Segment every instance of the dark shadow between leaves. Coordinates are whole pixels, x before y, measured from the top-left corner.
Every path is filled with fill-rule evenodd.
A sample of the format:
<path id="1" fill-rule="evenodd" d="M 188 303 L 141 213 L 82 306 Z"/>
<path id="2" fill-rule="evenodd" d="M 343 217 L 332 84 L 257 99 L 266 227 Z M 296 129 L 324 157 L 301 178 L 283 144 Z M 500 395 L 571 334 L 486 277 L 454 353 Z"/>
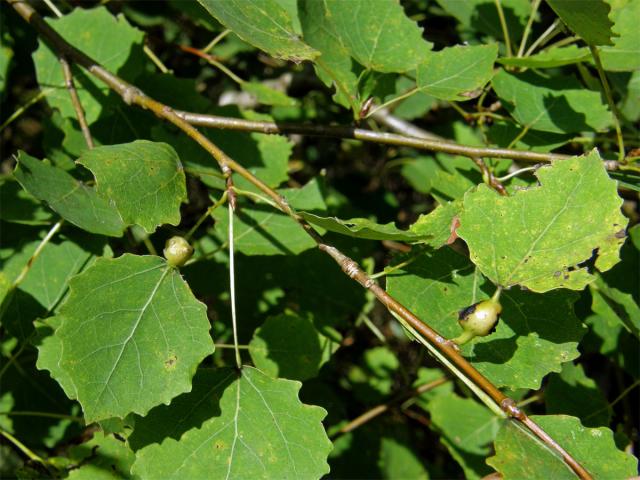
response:
<path id="1" fill-rule="evenodd" d="M 266 358 L 277 364 L 277 377 L 282 377 L 290 379 L 303 381 L 316 376 L 322 359 L 322 349 L 319 336 L 310 320 L 291 315 L 282 315 L 268 320 L 257 335 L 266 345 Z"/>
<path id="2" fill-rule="evenodd" d="M 586 123 L 586 116 L 582 113 L 576 112 L 567 101 L 564 95 L 557 96 L 549 94 L 544 96 L 543 100 L 543 104 L 552 122 L 560 129 L 564 132 L 578 132 L 591 130 L 594 128 Z"/>
<path id="3" fill-rule="evenodd" d="M 483 32 L 490 35 L 496 39 L 503 40 L 503 32 L 495 3 L 489 0 L 482 3 L 477 2 L 473 13 L 471 17 L 471 26 L 472 30 Z M 506 7 L 503 3 L 502 8 L 507 27 L 513 38 L 520 38 L 523 31 L 523 25 L 512 8 Z"/>
<path id="4" fill-rule="evenodd" d="M 238 378 L 238 373 L 230 368 L 215 369 L 200 368 L 193 379 L 191 392 L 185 393 L 173 399 L 170 405 L 162 405 L 154 408 L 144 417 L 135 416 L 133 433 L 128 437 L 130 447 L 135 451 L 153 443 L 160 443 L 167 438 L 178 440 L 188 430 L 201 427 L 204 422 L 220 415 L 220 399 L 226 388 Z"/>

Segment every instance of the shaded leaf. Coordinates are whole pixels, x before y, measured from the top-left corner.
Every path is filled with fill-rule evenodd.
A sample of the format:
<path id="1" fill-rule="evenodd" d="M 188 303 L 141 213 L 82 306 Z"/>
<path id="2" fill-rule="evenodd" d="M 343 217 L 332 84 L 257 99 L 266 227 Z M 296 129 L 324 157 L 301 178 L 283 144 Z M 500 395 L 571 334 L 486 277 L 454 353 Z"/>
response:
<path id="1" fill-rule="evenodd" d="M 253 368 L 245 366 L 232 383 L 212 389 L 220 399 L 220 414 L 204 422 L 201 428 L 188 430 L 178 441 L 170 438 L 164 440 L 160 445 L 154 444 L 139 451 L 132 472 L 144 478 L 283 478 L 318 478 L 330 471 L 326 462 L 331 445 L 321 424 L 326 412 L 320 408 L 302 404 L 298 398 L 299 382 L 270 378 Z"/>
<path id="2" fill-rule="evenodd" d="M 600 93 L 586 89 L 573 77 L 557 77 L 545 78 L 534 73 L 512 74 L 502 70 L 491 80 L 493 87 L 507 109 L 520 124 L 529 128 L 548 132 L 565 133 L 592 130 L 602 131 L 612 123 L 612 115 L 602 101 Z"/>
<path id="3" fill-rule="evenodd" d="M 605 272 L 619 261 L 619 250 L 625 238 L 620 236 L 628 221 L 620 211 L 622 200 L 618 195 L 616 183 L 608 177 L 598 153 L 595 149 L 588 155 L 554 162 L 551 166 L 538 169 L 536 173 L 541 185 L 527 190 L 521 190 L 508 197 L 501 197 L 484 185 L 465 195 L 464 209 L 460 216 L 461 225 L 457 231 L 469 247 L 472 260 L 489 279 L 498 285 L 506 287 L 519 284 L 539 293 L 556 288 L 581 289 L 594 279 L 586 264 L 596 252 L 595 268 Z"/>
<path id="4" fill-rule="evenodd" d="M 348 378 L 351 384 L 355 396 L 359 398 L 364 404 L 371 404 L 384 401 L 384 398 L 389 395 L 395 382 L 395 378 L 400 367 L 400 363 L 395 353 L 389 348 L 385 346 L 380 346 L 366 350 L 359 365 L 353 365 L 348 373 Z"/>
<path id="5" fill-rule="evenodd" d="M 498 146 L 515 148 L 523 150 L 527 150 L 543 152 L 549 152 L 569 142 L 575 136 L 571 134 L 554 133 L 535 130 L 528 130 L 524 136 L 522 136 L 522 130 L 518 125 L 513 123 L 496 121 L 489 128 L 487 132 L 487 136 L 490 141 Z M 511 144 L 514 140 L 518 140 L 515 144 Z"/>
<path id="6" fill-rule="evenodd" d="M 479 337 L 462 347 L 462 353 L 479 371 L 498 386 L 508 386 L 512 388 L 539 388 L 543 377 L 552 371 L 560 371 L 562 363 L 577 358 L 579 354 L 577 347 L 584 330 L 573 311 L 576 295 L 566 292 L 553 292 L 543 296 L 514 289 L 502 293 L 501 300 L 503 311 L 495 331 L 484 337 Z M 426 254 L 403 268 L 387 275 L 387 291 L 424 321 L 446 338 L 457 337 L 462 331 L 457 321 L 459 310 L 491 296 L 493 292 L 491 284 L 481 276 L 468 259 L 448 248 L 443 248 L 430 254 Z"/>
<path id="7" fill-rule="evenodd" d="M 173 399 L 169 405 L 161 405 L 154 408 L 144 417 L 135 416 L 133 433 L 128 437 L 129 445 L 136 451 L 152 444 L 161 444 L 167 437 L 178 441 L 186 431 L 198 429 L 209 419 L 220 416 L 220 397 L 227 387 L 236 380 L 236 375 L 231 369 L 225 369 L 199 368 L 194 377 L 192 383 L 193 387 L 191 391 L 182 394 Z"/>
<path id="8" fill-rule="evenodd" d="M 9 46 L 5 45 L 4 40 L 0 46 L 0 92 L 0 96 L 4 96 L 7 77 L 12 57 L 13 57 L 13 50 Z"/>
<path id="9" fill-rule="evenodd" d="M 629 478 L 637 474 L 637 459 L 617 449 L 614 442 L 613 433 L 607 428 L 587 428 L 582 426 L 578 418 L 561 415 L 552 415 L 546 416 L 532 415 L 531 419 L 537 423 L 573 456 L 595 478 Z M 536 438 L 515 423 L 508 421 L 498 433 L 495 443 L 496 454 L 486 461 L 506 479 L 531 478 L 575 479 L 576 477 L 563 460 Z"/>
<path id="10" fill-rule="evenodd" d="M 310 320 L 299 316 L 288 314 L 282 314 L 266 320 L 264 324 L 255 331 L 249 346 L 249 352 L 255 366 L 263 372 L 275 378 L 282 377 L 294 380 L 306 380 L 316 376 L 320 367 L 323 363 L 323 353 L 327 348 L 331 349 L 330 340 L 318 333 Z"/>
<path id="11" fill-rule="evenodd" d="M 36 159 L 20 151 L 18 159 L 18 164 L 14 173 L 15 177 L 26 190 L 35 197 L 46 203 L 66 220 L 83 229 L 93 233 L 117 237 L 121 236 L 125 225 L 116 208 L 106 200 L 96 194 L 95 190 L 76 180 L 63 170 Z"/>
<path id="12" fill-rule="evenodd" d="M 75 422 L 63 417 L 80 413 L 79 408 L 66 398 L 64 393 L 47 373 L 37 371 L 33 364 L 33 355 L 21 355 L 14 359 L 1 354 L 0 359 L 0 371 L 2 371 L 2 387 L 0 397 L 3 403 L 8 409 L 2 411 L 46 412 L 63 416 L 59 418 L 51 418 L 26 415 L 11 416 L 11 422 L 8 426 L 5 421 L 0 421 L 3 428 L 10 428 L 9 432 L 13 434 L 25 444 L 31 448 L 45 446 L 51 449 L 62 439 L 81 434 Z M 5 347 L 9 336 L 3 335 L 3 342 Z"/>
<path id="13" fill-rule="evenodd" d="M 48 209 L 44 208 L 38 200 L 22 188 L 18 182 L 10 178 L 5 178 L 0 184 L 0 219 L 4 221 L 24 224 L 29 225 L 43 225 L 50 224 L 53 215 Z"/>
<path id="14" fill-rule="evenodd" d="M 234 244 L 236 251 L 249 255 L 296 255 L 317 245 L 297 222 L 270 205 L 251 205 L 241 204 L 240 208 L 234 213 Z M 216 222 L 215 229 L 220 240 L 226 242 L 228 235 L 228 221 L 229 213 L 227 208 L 218 208 L 211 213 Z"/>
<path id="15" fill-rule="evenodd" d="M 302 41 L 294 26 L 294 21 L 290 13 L 277 0 L 227 0 L 222 2 L 214 0 L 197 0 L 213 17 L 245 41 L 263 50 L 273 57 L 294 61 L 311 60 L 318 55 L 316 51 Z"/>
<path id="16" fill-rule="evenodd" d="M 424 60 L 433 45 L 423 39 L 421 29 L 412 21 L 407 18 L 400 3 L 393 0 L 351 0 L 347 2 L 339 0 L 325 0 L 325 7 L 341 42 L 351 55 L 362 65 L 369 69 L 381 72 L 405 72 L 413 69 Z"/>
<path id="17" fill-rule="evenodd" d="M 97 193 L 114 204 L 127 224 L 138 224 L 151 234 L 160 225 L 165 223 L 176 225 L 180 222 L 180 204 L 187 199 L 185 176 L 181 162 L 175 150 L 169 144 L 138 140 L 132 143 L 97 147 L 84 153 L 77 161 L 88 168 L 95 175 Z"/>
<path id="18" fill-rule="evenodd" d="M 142 52 L 143 33 L 130 25 L 123 16 L 114 17 L 104 6 L 93 9 L 76 8 L 59 19 L 47 19 L 47 23 L 59 33 L 70 44 L 82 47 L 82 51 L 98 62 L 109 71 L 121 74 L 130 81 L 144 69 L 144 58 Z M 33 56 L 38 82 L 43 89 L 53 87 L 53 91 L 47 95 L 47 101 L 54 108 L 59 109 L 63 117 L 76 117 L 64 79 L 58 56 L 42 39 L 38 49 Z M 80 102 L 83 107 L 87 121 L 91 124 L 97 120 L 107 101 L 108 87 L 82 70 L 73 66 L 73 75 Z"/>
<path id="19" fill-rule="evenodd" d="M 431 52 L 417 68 L 417 86 L 427 94 L 440 99 L 464 101 L 478 96 L 480 90 L 493 77 L 493 66 L 498 54 L 497 44 L 475 46 L 457 46 L 446 48 L 438 52 Z"/>
<path id="20" fill-rule="evenodd" d="M 176 269 L 170 268 L 162 258 L 126 254 L 114 260 L 99 259 L 96 264 L 70 282 L 71 294 L 61 310 L 64 321 L 55 333 L 62 343 L 62 357 L 60 365 L 74 386 L 88 422 L 113 417 L 123 417 L 132 412 L 144 414 L 154 406 L 168 401 L 191 388 L 191 379 L 197 366 L 213 349 L 205 306 L 196 300 Z"/>
<path id="21" fill-rule="evenodd" d="M 131 467 L 135 458 L 134 454 L 124 441 L 116 438 L 112 435 L 106 435 L 102 432 L 96 432 L 93 438 L 88 442 L 72 447 L 68 456 L 80 466 L 72 469 L 67 478 L 71 480 L 112 480 L 133 478 L 130 472 Z"/>
<path id="22" fill-rule="evenodd" d="M 429 478 L 428 470 L 421 459 L 413 444 L 408 428 L 403 428 L 394 425 L 395 428 L 388 428 L 382 429 L 382 435 L 380 439 L 380 450 L 377 462 L 383 476 L 382 478 L 412 480 L 425 480 Z"/>
<path id="23" fill-rule="evenodd" d="M 427 403 L 426 409 L 429 411 L 434 430 L 441 434 L 440 439 L 463 470 L 467 479 L 479 479 L 491 473 L 491 469 L 485 464 L 485 459 L 492 450 L 492 443 L 500 426 L 501 420 L 485 407 L 472 399 L 460 397 L 453 393 L 447 395 L 439 395 Z"/>
<path id="24" fill-rule="evenodd" d="M 603 0 L 571 0 L 570 2 L 563 0 L 547 0 L 547 2 L 564 23 L 574 32 L 584 39 L 588 44 L 597 45 L 610 45 L 612 34 L 611 28 L 613 24 L 609 18 L 610 6 Z"/>
<path id="25" fill-rule="evenodd" d="M 562 371 L 558 374 L 551 375 L 544 392 L 544 397 L 547 414 L 565 414 L 579 417 L 582 424 L 588 427 L 604 426 L 609 425 L 612 411 L 606 398 L 594 380 L 586 376 L 582 366 L 568 362 L 563 365 Z"/>
<path id="26" fill-rule="evenodd" d="M 481 32 L 499 40 L 503 41 L 503 32 L 494 0 L 469 0 L 465 1 L 453 0 L 437 0 L 438 4 L 448 13 L 456 18 L 466 30 Z M 508 29 L 513 38 L 519 38 L 530 15 L 531 7 L 529 0 L 500 0 Z"/>
<path id="27" fill-rule="evenodd" d="M 44 317 L 57 310 L 67 293 L 69 279 L 92 264 L 97 256 L 110 255 L 111 250 L 104 241 L 104 237 L 90 237 L 85 234 L 78 235 L 78 232 L 71 232 L 66 235 L 59 234 L 50 240 L 35 260 L 17 288 L 3 306 L 6 310 L 2 316 L 2 325 L 20 340 L 28 340 L 34 330 L 33 321 L 40 317 Z M 13 283 L 27 263 L 42 240 L 36 240 L 24 246 L 22 250 L 11 256 L 1 268 L 6 279 Z M 45 237 L 43 231 L 40 236 Z"/>

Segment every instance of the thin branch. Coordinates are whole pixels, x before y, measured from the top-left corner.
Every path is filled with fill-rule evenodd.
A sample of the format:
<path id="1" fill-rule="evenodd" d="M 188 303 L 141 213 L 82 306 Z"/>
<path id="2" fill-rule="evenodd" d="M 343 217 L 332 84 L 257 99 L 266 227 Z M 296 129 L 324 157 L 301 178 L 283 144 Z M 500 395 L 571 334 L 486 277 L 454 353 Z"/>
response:
<path id="1" fill-rule="evenodd" d="M 280 123 L 265 121 L 255 121 L 175 110 L 175 114 L 193 126 L 270 134 L 295 134 L 346 139 L 354 139 L 374 143 L 409 147 L 421 150 L 435 151 L 468 157 L 495 158 L 506 158 L 529 163 L 543 163 L 570 158 L 569 155 L 525 151 L 501 148 L 479 147 L 464 145 L 451 141 L 441 141 L 383 132 L 377 132 L 345 125 L 325 125 Z"/>
<path id="2" fill-rule="evenodd" d="M 45 469 L 49 470 L 47 462 L 27 447 L 14 436 L 10 433 L 4 430 L 5 429 L 0 429 L 0 435 L 4 437 L 9 441 L 19 450 L 25 455 L 32 461 L 41 464 Z"/>
<path id="3" fill-rule="evenodd" d="M 522 37 L 519 49 L 517 53 L 517 57 L 522 57 L 524 53 L 529 34 L 538 9 L 541 2 L 541 0 L 533 0 L 532 5 L 531 12 Z"/>
<path id="4" fill-rule="evenodd" d="M 548 446 L 558 452 L 577 475 L 583 479 L 592 479 L 587 471 L 580 465 L 521 410 L 517 407 L 515 401 L 505 395 L 492 383 L 478 371 L 460 353 L 457 345 L 443 337 L 417 317 L 382 288 L 363 271 L 357 263 L 334 247 L 325 243 L 323 239 L 289 204 L 286 199 L 241 165 L 229 157 L 218 147 L 171 108 L 149 97 L 137 88 L 106 70 L 85 54 L 68 43 L 39 16 L 31 6 L 21 0 L 6 0 L 23 19 L 32 25 L 54 50 L 67 56 L 103 82 L 120 95 L 127 104 L 134 104 L 150 110 L 159 117 L 170 121 L 200 145 L 215 158 L 225 175 L 230 170 L 242 176 L 275 202 L 279 209 L 296 221 L 317 244 L 319 249 L 333 258 L 347 275 L 368 290 L 397 318 L 412 331 L 420 334 L 416 337 L 452 370 L 463 377 L 466 384 L 474 387 L 474 391 L 493 408 L 495 404 L 507 416 L 517 420 Z"/>
<path id="5" fill-rule="evenodd" d="M 334 438 L 352 431 L 388 411 L 395 406 L 403 403 L 412 398 L 435 388 L 451 380 L 445 376 L 440 378 L 423 384 L 406 392 L 400 394 L 385 403 L 375 406 L 349 422 L 332 435 Z"/>
<path id="6" fill-rule="evenodd" d="M 14 290 L 24 279 L 31 268 L 33 264 L 40 254 L 44 248 L 55 234 L 58 232 L 64 222 L 65 221 L 61 219 L 53 225 L 49 231 L 44 238 L 40 242 L 31 256 L 19 274 L 13 282 L 9 290 Z"/>
<path id="7" fill-rule="evenodd" d="M 153 52 L 149 46 L 145 44 L 143 47 L 143 51 L 147 56 L 156 66 L 162 73 L 171 73 L 171 70 L 167 67 L 164 64 L 157 55 Z"/>
<path id="8" fill-rule="evenodd" d="M 531 55 L 538 47 L 543 45 L 550 40 L 561 31 L 561 23 L 559 19 L 556 19 L 533 43 L 527 50 L 524 56 L 527 57 Z"/>
<path id="9" fill-rule="evenodd" d="M 230 201 L 228 204 L 228 222 L 229 262 L 230 294 L 231 307 L 232 327 L 236 365 L 239 370 L 242 366 L 240 354 L 237 328 L 236 299 L 235 285 L 234 238 L 234 231 L 233 227 L 234 219 L 234 208 Z"/>
<path id="10" fill-rule="evenodd" d="M 509 32 L 508 27 L 501 4 L 501 0 L 494 0 L 498 14 L 499 19 L 500 23 L 503 33 L 504 40 L 506 48 L 506 53 L 507 57 L 512 57 L 512 50 Z"/>
<path id="11" fill-rule="evenodd" d="M 619 151 L 618 160 L 621 164 L 625 162 L 625 150 L 623 137 L 617 107 L 614 101 L 609 83 L 601 61 L 601 59 L 597 47 L 590 45 L 589 46 L 592 56 L 595 62 L 605 97 L 613 115 Z"/>
<path id="12" fill-rule="evenodd" d="M 85 423 L 84 418 L 71 415 L 62 414 L 45 412 L 33 411 L 4 411 L 0 412 L 0 416 L 17 416 L 38 417 L 58 419 L 65 419 L 70 420 L 74 422 L 83 424 Z"/>
<path id="13" fill-rule="evenodd" d="M 500 177 L 497 178 L 498 181 L 503 182 L 521 174 L 530 171 L 534 171 L 538 169 L 540 167 L 534 166 L 530 167 L 527 167 L 519 169 L 504 176 Z"/>
<path id="14" fill-rule="evenodd" d="M 94 144 L 78 94 L 74 84 L 71 68 L 69 63 L 64 55 L 60 55 L 59 59 L 63 72 L 65 84 L 70 96 L 72 104 L 76 114 L 83 136 L 88 147 L 90 149 L 94 148 Z"/>
<path id="15" fill-rule="evenodd" d="M 379 109 L 371 113 L 371 117 L 378 122 L 384 125 L 393 131 L 410 137 L 423 138 L 439 141 L 445 141 L 445 139 L 433 133 L 427 131 L 405 120 L 393 115 L 386 109 Z"/>
<path id="16" fill-rule="evenodd" d="M 480 168 L 482 174 L 483 180 L 489 187 L 493 189 L 498 193 L 503 196 L 508 196 L 508 193 L 498 178 L 494 176 L 493 172 L 489 169 L 483 159 L 479 158 L 473 158 L 474 163 Z"/>
<path id="17" fill-rule="evenodd" d="M 228 29 L 226 29 L 215 37 L 206 47 L 202 49 L 202 52 L 207 53 L 211 50 L 222 40 L 229 34 L 233 32 L 232 31 Z"/>
<path id="18" fill-rule="evenodd" d="M 44 2 L 47 6 L 54 14 L 56 17 L 61 18 L 63 15 L 57 7 L 53 4 L 52 0 L 44 0 Z"/>

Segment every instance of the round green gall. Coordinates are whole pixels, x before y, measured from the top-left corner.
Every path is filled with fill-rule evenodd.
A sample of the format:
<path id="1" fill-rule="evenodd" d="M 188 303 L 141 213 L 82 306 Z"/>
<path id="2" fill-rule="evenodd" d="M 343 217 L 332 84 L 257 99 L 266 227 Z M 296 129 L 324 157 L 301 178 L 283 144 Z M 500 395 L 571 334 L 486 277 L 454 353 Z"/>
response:
<path id="1" fill-rule="evenodd" d="M 193 248 L 185 238 L 178 236 L 174 236 L 167 240 L 163 253 L 169 265 L 176 267 L 183 266 L 191 257 L 193 253 Z"/>
<path id="2" fill-rule="evenodd" d="M 463 344 L 475 337 L 488 335 L 496 324 L 502 311 L 502 306 L 497 300 L 489 299 L 474 304 L 461 310 L 459 314 L 458 322 L 464 331 L 458 338 L 453 340 L 457 343 Z"/>

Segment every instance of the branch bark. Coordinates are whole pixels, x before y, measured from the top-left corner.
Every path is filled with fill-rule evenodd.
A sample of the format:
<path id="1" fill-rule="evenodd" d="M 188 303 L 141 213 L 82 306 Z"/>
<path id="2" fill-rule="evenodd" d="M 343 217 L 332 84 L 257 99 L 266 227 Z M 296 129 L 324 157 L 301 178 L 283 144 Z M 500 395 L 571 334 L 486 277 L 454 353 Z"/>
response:
<path id="1" fill-rule="evenodd" d="M 357 263 L 334 247 L 325 243 L 321 236 L 288 204 L 287 200 L 226 154 L 193 126 L 183 112 L 178 112 L 146 95 L 142 91 L 105 69 L 94 60 L 70 44 L 48 25 L 34 9 L 22 0 L 6 0 L 25 21 L 30 24 L 53 49 L 81 66 L 120 95 L 125 103 L 137 105 L 174 124 L 211 154 L 225 174 L 230 170 L 246 179 L 274 201 L 278 208 L 297 222 L 317 244 L 319 249 L 331 256 L 347 275 L 373 293 L 376 297 L 390 312 L 419 333 L 428 344 L 459 371 L 474 385 L 500 407 L 505 414 L 519 422 L 563 458 L 569 467 L 582 479 L 591 479 L 589 473 L 565 450 L 516 406 L 515 401 L 505 395 L 462 356 L 456 344 L 444 338 L 391 296 L 364 272 Z M 317 134 L 318 130 L 326 132 L 332 132 L 331 136 L 350 138 L 365 138 L 375 139 L 380 143 L 391 143 L 394 138 L 403 141 L 426 142 L 441 151 L 468 156 L 501 156 L 511 158 L 514 151 L 499 149 L 484 149 L 387 134 L 379 134 L 349 127 L 327 127 L 299 126 L 297 133 Z M 524 158 L 534 155 L 536 162 L 543 161 L 534 152 L 520 152 Z M 270 129 L 279 127 L 273 122 L 250 122 L 255 123 L 270 123 Z M 284 133 L 280 131 L 263 131 L 263 133 Z M 389 142 L 378 141 L 390 138 Z M 224 125 L 231 119 L 224 119 Z M 542 155 L 548 160 L 550 155 Z"/>

